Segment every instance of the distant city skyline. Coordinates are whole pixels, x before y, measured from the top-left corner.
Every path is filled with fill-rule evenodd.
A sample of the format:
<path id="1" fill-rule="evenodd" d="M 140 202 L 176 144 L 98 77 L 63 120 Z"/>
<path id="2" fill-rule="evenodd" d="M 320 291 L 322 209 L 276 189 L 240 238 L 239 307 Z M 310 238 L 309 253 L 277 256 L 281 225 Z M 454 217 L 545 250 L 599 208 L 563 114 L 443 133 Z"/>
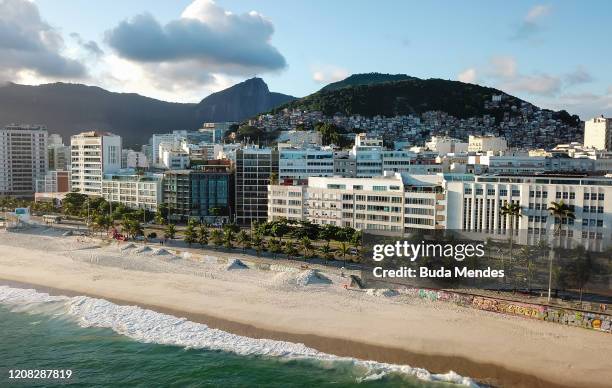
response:
<path id="1" fill-rule="evenodd" d="M 579 114 L 583 120 L 601 114 L 612 117 L 612 74 L 608 71 L 612 54 L 603 49 L 608 45 L 606 27 L 612 4 L 606 1 L 549 3 L 533 1 L 494 3 L 482 1 L 463 3 L 444 1 L 419 2 L 365 1 L 337 2 L 312 1 L 305 2 L 204 0 L 105 2 L 95 3 L 78 0 L 0 0 L 0 81 L 33 84 L 61 81 L 95 85 L 117 92 L 132 92 L 169 101 L 196 102 L 209 94 L 253 76 L 263 77 L 271 90 L 300 97 L 314 92 L 326 84 L 356 73 L 373 72 L 402 73 L 422 78 L 442 78 L 495 87 L 542 107 Z"/>

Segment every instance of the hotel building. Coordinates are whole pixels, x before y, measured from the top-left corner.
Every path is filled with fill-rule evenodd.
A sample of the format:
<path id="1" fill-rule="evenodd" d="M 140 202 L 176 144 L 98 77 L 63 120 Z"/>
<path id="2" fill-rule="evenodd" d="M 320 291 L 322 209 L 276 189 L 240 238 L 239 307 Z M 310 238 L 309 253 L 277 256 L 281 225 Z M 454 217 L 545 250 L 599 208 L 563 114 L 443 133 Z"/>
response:
<path id="1" fill-rule="evenodd" d="M 17 125 L 8 125 L 0 130 L 0 196 L 34 197 L 36 181 L 44 177 L 48 168 L 47 139 L 48 135 L 47 129 L 42 126 Z"/>
<path id="2" fill-rule="evenodd" d="M 236 223 L 243 225 L 249 225 L 254 221 L 265 221 L 268 217 L 268 186 L 274 176 L 278 177 L 279 167 L 279 155 L 277 150 L 268 148 L 246 147 L 245 148 L 237 149 L 235 153 L 235 193 Z"/>
<path id="3" fill-rule="evenodd" d="M 71 185 L 72 191 L 76 191 L 84 194 L 102 196 L 102 179 L 105 174 L 111 174 L 117 172 L 121 169 L 121 154 L 122 144 L 121 137 L 108 132 L 94 131 L 80 133 L 79 135 L 71 136 Z"/>
<path id="4" fill-rule="evenodd" d="M 156 211 L 162 200 L 162 181 L 163 175 L 159 174 L 139 175 L 130 171 L 111 174 L 105 174 L 101 184 L 102 188 L 102 195 L 105 200 L 115 203 L 120 203 L 131 209 L 144 209 L 152 212 Z"/>
<path id="5" fill-rule="evenodd" d="M 507 239 L 511 227 L 509 218 L 501 214 L 501 207 L 508 202 L 520 204 L 522 217 L 515 218 L 512 229 L 516 235 L 516 242 L 524 244 L 533 244 L 558 232 L 564 246 L 582 245 L 589 249 L 602 250 L 612 241 L 612 177 L 602 177 L 543 175 L 520 176 L 508 175 L 439 174 L 433 175 L 415 175 L 386 173 L 385 176 L 367 179 L 362 178 L 318 177 L 309 178 L 307 186 L 294 186 L 270 185 L 268 190 L 269 202 L 268 221 L 284 218 L 295 220 L 309 220 L 313 223 L 352 227 L 370 232 L 405 233 L 417 229 L 446 229 L 464 232 L 478 239 Z M 554 219 L 547 210 L 552 201 L 566 203 L 574 209 L 575 219 Z"/>

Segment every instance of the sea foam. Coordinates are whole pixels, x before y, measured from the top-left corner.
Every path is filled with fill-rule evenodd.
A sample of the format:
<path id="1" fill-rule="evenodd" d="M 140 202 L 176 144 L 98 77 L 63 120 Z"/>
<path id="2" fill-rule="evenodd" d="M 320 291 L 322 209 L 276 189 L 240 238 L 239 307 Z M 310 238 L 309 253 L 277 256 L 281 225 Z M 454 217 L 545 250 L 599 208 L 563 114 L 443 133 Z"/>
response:
<path id="1" fill-rule="evenodd" d="M 106 300 L 82 296 L 71 297 L 61 296 L 54 296 L 31 289 L 25 289 L 0 286 L 0 303 L 20 312 L 45 313 L 55 315 L 61 310 L 62 314 L 74 319 L 83 327 L 94 327 L 109 328 L 117 333 L 141 342 L 229 352 L 245 356 L 257 356 L 276 357 L 288 360 L 300 359 L 331 363 L 341 363 L 353 366 L 364 374 L 357 381 L 365 381 L 378 379 L 390 373 L 414 376 L 422 380 L 444 382 L 468 386 L 477 387 L 476 383 L 470 378 L 461 376 L 451 371 L 444 374 L 434 374 L 422 368 L 415 368 L 405 365 L 398 365 L 336 356 L 318 351 L 303 344 L 266 339 L 256 339 L 233 334 L 182 318 L 160 313 L 134 306 L 118 305 Z"/>

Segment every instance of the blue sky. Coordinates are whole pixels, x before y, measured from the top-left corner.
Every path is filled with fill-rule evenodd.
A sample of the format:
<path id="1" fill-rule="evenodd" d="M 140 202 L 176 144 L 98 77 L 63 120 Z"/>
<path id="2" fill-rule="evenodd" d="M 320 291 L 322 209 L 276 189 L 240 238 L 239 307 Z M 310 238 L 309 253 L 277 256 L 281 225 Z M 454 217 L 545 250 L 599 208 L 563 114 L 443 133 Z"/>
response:
<path id="1" fill-rule="evenodd" d="M 4 64 L 0 58 L 0 77 L 13 81 L 33 84 L 60 80 L 98 85 L 114 91 L 135 92 L 172 101 L 196 101 L 208 94 L 255 75 L 264 78 L 271 90 L 299 96 L 310 94 L 328 83 L 353 73 L 372 72 L 403 73 L 424 78 L 436 77 L 496 87 L 544 107 L 567 110 L 584 118 L 597 114 L 612 115 L 612 53 L 609 48 L 612 1 L 564 1 L 548 2 L 526 1 L 335 1 L 219 0 L 214 3 L 207 0 L 142 1 L 35 0 L 33 4 L 38 11 L 40 28 L 53 34 L 54 39 L 40 43 L 43 60 L 32 65 L 31 56 L 14 55 Z M 14 12 L 13 19 L 33 17 L 30 11 Z M 0 0 L 0 6 L 17 3 L 27 0 Z M 0 55 L 3 49 L 2 20 L 0 15 Z"/>

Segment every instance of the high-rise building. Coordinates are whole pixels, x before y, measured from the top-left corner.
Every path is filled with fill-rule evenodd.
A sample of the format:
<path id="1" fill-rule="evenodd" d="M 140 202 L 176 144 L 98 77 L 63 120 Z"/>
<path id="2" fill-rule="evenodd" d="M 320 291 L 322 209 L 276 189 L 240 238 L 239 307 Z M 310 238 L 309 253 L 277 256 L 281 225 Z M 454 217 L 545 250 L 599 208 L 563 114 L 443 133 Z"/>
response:
<path id="1" fill-rule="evenodd" d="M 0 130 L 0 196 L 33 197 L 36 187 L 36 181 L 44 177 L 48 168 L 48 158 L 47 149 L 48 133 L 46 128 L 42 126 L 16 125 L 9 125 Z"/>
<path id="2" fill-rule="evenodd" d="M 84 194 L 93 195 L 102 195 L 102 181 L 104 174 L 109 174 L 114 173 L 121 169 L 121 157 L 122 141 L 121 137 L 108 132 L 96 131 L 89 131 L 71 137 L 71 185 L 72 191 L 76 191 Z"/>
<path id="3" fill-rule="evenodd" d="M 225 160 L 210 160 L 194 169 L 188 170 L 171 170 L 164 173 L 163 193 L 164 201 L 171 215 L 171 219 L 185 221 L 189 219 L 195 219 L 199 221 L 216 222 L 222 220 L 226 222 L 232 220 L 234 212 L 234 181 L 229 161 Z"/>
<path id="4" fill-rule="evenodd" d="M 56 134 L 51 134 L 48 138 L 48 144 L 47 148 L 48 156 L 48 162 L 49 170 L 60 171 L 69 171 L 71 162 L 71 152 L 69 146 L 64 145 L 63 141 L 60 135 Z"/>
<path id="5" fill-rule="evenodd" d="M 591 147 L 600 150 L 612 151 L 612 118 L 606 118 L 602 115 L 591 119 L 585 122 L 584 143 L 584 147 Z"/>
<path id="6" fill-rule="evenodd" d="M 278 170 L 279 164 L 278 151 L 269 148 L 246 147 L 236 150 L 235 159 L 235 192 L 236 220 L 238 224 L 249 225 L 255 221 L 259 222 L 267 220 L 268 201 L 268 191 L 267 187 L 274 176 L 278 177 Z"/>

